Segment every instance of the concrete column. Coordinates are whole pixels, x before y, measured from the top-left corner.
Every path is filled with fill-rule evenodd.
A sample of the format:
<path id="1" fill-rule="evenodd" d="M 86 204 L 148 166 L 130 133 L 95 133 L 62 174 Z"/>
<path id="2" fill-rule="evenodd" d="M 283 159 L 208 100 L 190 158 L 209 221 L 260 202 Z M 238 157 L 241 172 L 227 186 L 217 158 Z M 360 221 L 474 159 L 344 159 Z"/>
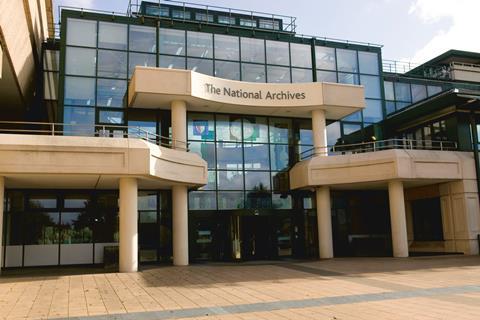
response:
<path id="1" fill-rule="evenodd" d="M 1 248 L 0 257 L 0 275 L 1 273 L 1 268 L 3 265 L 3 255 L 4 251 L 2 246 L 3 240 L 3 230 L 4 210 L 4 199 L 5 183 L 5 178 L 0 176 L 0 250 Z"/>
<path id="2" fill-rule="evenodd" d="M 312 110 L 312 128 L 314 148 L 314 155 L 327 155 L 327 138 L 326 125 L 325 110 Z"/>
<path id="3" fill-rule="evenodd" d="M 177 185 L 172 187 L 172 198 L 173 220 L 173 263 L 177 266 L 185 266 L 189 264 L 188 239 L 188 198 L 187 200 L 188 191 L 186 186 Z"/>
<path id="4" fill-rule="evenodd" d="M 332 230 L 331 213 L 330 190 L 329 186 L 321 186 L 316 189 L 317 222 L 318 226 L 319 254 L 321 259 L 326 259 L 333 258 L 333 251 Z"/>
<path id="5" fill-rule="evenodd" d="M 171 123 L 172 129 L 173 149 L 187 149 L 186 139 L 187 141 L 187 127 L 186 102 L 181 100 L 176 100 L 171 102 Z"/>
<path id="6" fill-rule="evenodd" d="M 138 269 L 138 204 L 138 184 L 136 178 L 120 178 L 119 185 L 119 250 L 119 272 L 136 272 Z"/>
<path id="7" fill-rule="evenodd" d="M 404 196 L 403 183 L 400 181 L 390 181 L 388 184 L 391 225 L 392 238 L 393 256 L 396 257 L 408 257 L 408 243 L 406 221 L 405 203 Z"/>

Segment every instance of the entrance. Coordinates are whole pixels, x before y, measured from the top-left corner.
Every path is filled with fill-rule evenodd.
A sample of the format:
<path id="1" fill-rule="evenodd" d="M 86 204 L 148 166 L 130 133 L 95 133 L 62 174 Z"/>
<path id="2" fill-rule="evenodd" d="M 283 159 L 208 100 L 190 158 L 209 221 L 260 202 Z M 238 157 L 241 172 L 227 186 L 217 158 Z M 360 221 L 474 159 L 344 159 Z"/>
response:
<path id="1" fill-rule="evenodd" d="M 269 217 L 263 216 L 243 216 L 241 219 L 241 246 L 243 260 L 256 260 L 271 259 L 274 253 L 272 246 L 272 242 L 274 242 L 272 235 L 273 234 L 272 225 L 269 221 Z"/>

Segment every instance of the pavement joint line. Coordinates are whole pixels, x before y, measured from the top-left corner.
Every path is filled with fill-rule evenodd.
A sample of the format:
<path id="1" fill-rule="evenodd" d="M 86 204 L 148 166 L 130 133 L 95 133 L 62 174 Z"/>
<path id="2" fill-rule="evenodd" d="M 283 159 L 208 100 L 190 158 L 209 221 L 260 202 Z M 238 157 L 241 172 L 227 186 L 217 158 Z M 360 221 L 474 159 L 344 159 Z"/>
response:
<path id="1" fill-rule="evenodd" d="M 451 295 L 475 292 L 480 292 L 480 285 L 468 285 L 464 286 L 439 287 L 401 291 L 363 294 L 315 298 L 299 300 L 288 300 L 247 304 L 231 305 L 220 307 L 208 307 L 155 311 L 138 312 L 123 314 L 116 314 L 96 316 L 91 316 L 67 318 L 55 318 L 58 320 L 68 319 L 83 320 L 140 320 L 161 319 L 161 320 L 198 317 L 215 315 L 236 314 L 255 312 L 263 312 L 292 309 L 298 309 L 310 307 L 327 306 L 367 302 L 371 302 L 402 299 L 417 297 L 432 297 L 440 295 Z"/>

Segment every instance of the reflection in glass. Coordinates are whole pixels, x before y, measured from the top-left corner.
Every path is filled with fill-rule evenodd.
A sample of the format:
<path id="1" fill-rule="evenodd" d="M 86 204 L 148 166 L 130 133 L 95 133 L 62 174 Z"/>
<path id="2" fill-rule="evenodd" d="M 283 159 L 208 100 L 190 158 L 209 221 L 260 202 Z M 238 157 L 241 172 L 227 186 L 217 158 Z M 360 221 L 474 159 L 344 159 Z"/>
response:
<path id="1" fill-rule="evenodd" d="M 138 210 L 157 210 L 157 193 L 155 192 L 141 191 L 138 194 Z"/>
<path id="2" fill-rule="evenodd" d="M 247 190 L 251 190 L 259 192 L 263 192 L 271 190 L 270 183 L 270 172 L 264 172 L 246 171 L 245 174 L 245 189 Z"/>
<path id="3" fill-rule="evenodd" d="M 364 122 L 367 122 L 372 123 L 380 121 L 383 119 L 382 104 L 381 100 L 376 100 L 366 99 L 366 107 L 363 111 L 363 116 Z"/>
<path id="4" fill-rule="evenodd" d="M 213 141 L 215 137 L 215 127 L 214 116 L 211 114 L 200 114 L 188 113 L 188 140 L 206 140 Z"/>
<path id="5" fill-rule="evenodd" d="M 334 122 L 327 125 L 327 144 L 328 146 L 332 146 L 336 144 L 339 138 L 340 140 L 341 136 L 340 127 L 340 122 L 336 121 L 338 122 Z"/>
<path id="6" fill-rule="evenodd" d="M 260 39 L 248 38 L 241 37 L 241 61 L 246 62 L 265 63 L 265 45 L 264 40 Z"/>
<path id="7" fill-rule="evenodd" d="M 217 168 L 220 169 L 239 170 L 243 169 L 243 162 L 242 143 L 233 143 L 217 142 Z"/>
<path id="8" fill-rule="evenodd" d="M 133 74 L 135 66 L 150 67 L 155 67 L 156 65 L 156 56 L 151 54 L 137 53 L 129 53 L 129 76 L 130 78 Z"/>
<path id="9" fill-rule="evenodd" d="M 216 117 L 216 129 L 217 141 L 242 141 L 242 119 L 238 116 L 218 114 Z"/>
<path id="10" fill-rule="evenodd" d="M 24 219 L 24 228 L 29 231 L 24 233 L 24 245 L 38 245 L 59 244 L 59 233 L 58 229 L 59 217 L 59 212 L 27 212 L 23 215 Z"/>
<path id="11" fill-rule="evenodd" d="M 313 145 L 312 120 L 307 120 L 303 119 L 296 122 L 298 123 L 299 137 L 298 144 L 307 145 Z"/>
<path id="12" fill-rule="evenodd" d="M 361 122 L 362 120 L 362 112 L 360 111 L 358 111 L 344 118 L 343 119 L 343 120 L 348 121 L 356 121 Z"/>
<path id="13" fill-rule="evenodd" d="M 293 68 L 291 69 L 292 75 L 292 82 L 295 83 L 306 83 L 313 82 L 313 77 L 312 70 L 310 69 L 301 69 Z"/>
<path id="14" fill-rule="evenodd" d="M 242 81 L 253 82 L 258 82 L 262 83 L 266 82 L 266 79 L 265 66 L 263 65 L 252 64 L 242 63 L 241 68 L 242 66 Z"/>
<path id="15" fill-rule="evenodd" d="M 244 208 L 244 193 L 242 192 L 229 192 L 223 191 L 225 192 L 218 192 L 218 209 L 221 210 L 227 210 L 240 209 Z"/>
<path id="16" fill-rule="evenodd" d="M 407 83 L 395 82 L 394 87 L 395 85 L 395 97 L 397 101 L 410 102 L 412 101 L 410 89 L 410 84 Z"/>
<path id="17" fill-rule="evenodd" d="M 214 210 L 217 208 L 216 199 L 216 194 L 215 192 L 207 191 L 191 191 L 193 192 L 189 192 L 189 210 Z"/>
<path id="18" fill-rule="evenodd" d="M 291 82 L 290 77 L 290 68 L 286 67 L 268 66 L 267 67 L 267 79 L 269 83 L 289 83 Z"/>
<path id="19" fill-rule="evenodd" d="M 159 31 L 159 50 L 160 54 L 166 54 L 180 56 L 185 56 L 185 31 L 181 30 L 170 29 L 160 28 Z"/>
<path id="20" fill-rule="evenodd" d="M 123 80 L 97 79 L 97 105 L 107 107 L 124 107 L 124 100 L 127 88 L 127 82 Z"/>
<path id="21" fill-rule="evenodd" d="M 354 50 L 340 49 L 336 49 L 337 57 L 337 71 L 350 72 L 354 73 L 358 72 L 357 56 L 357 52 Z"/>
<path id="22" fill-rule="evenodd" d="M 67 35 L 66 39 L 67 45 L 72 45 L 90 47 L 96 47 L 97 37 L 97 21 L 85 20 L 76 19 L 68 18 L 67 23 Z"/>
<path id="23" fill-rule="evenodd" d="M 291 63 L 292 67 L 296 67 L 311 68 L 312 66 L 312 59 L 311 46 L 306 44 L 291 43 L 290 45 L 291 55 Z"/>
<path id="24" fill-rule="evenodd" d="M 64 101 L 64 105 L 76 105 L 91 106 L 95 105 L 95 78 L 87 78 L 65 76 Z"/>
<path id="25" fill-rule="evenodd" d="M 119 111 L 100 111 L 99 114 L 99 123 L 112 124 L 123 124 L 124 121 L 123 116 L 123 112 Z"/>
<path id="26" fill-rule="evenodd" d="M 129 51 L 136 51 L 152 53 L 156 53 L 156 32 L 155 28 L 151 27 L 143 26 L 130 25 L 129 46 Z"/>
<path id="27" fill-rule="evenodd" d="M 88 207 L 90 203 L 90 198 L 88 195 L 84 195 L 78 194 L 80 195 L 66 195 L 64 199 L 64 208 L 77 209 L 83 209 Z"/>
<path id="28" fill-rule="evenodd" d="M 358 54 L 359 63 L 360 67 L 360 73 L 378 75 L 379 73 L 379 64 L 378 55 L 377 53 L 369 52 L 365 52 L 359 51 Z"/>
<path id="29" fill-rule="evenodd" d="M 316 61 L 316 69 L 334 70 L 336 69 L 336 65 L 335 50 L 334 48 L 317 46 L 315 47 Z"/>
<path id="30" fill-rule="evenodd" d="M 351 124 L 343 123 L 343 134 L 346 135 L 350 134 L 357 131 L 361 129 L 361 125 L 359 124 Z"/>
<path id="31" fill-rule="evenodd" d="M 243 190 L 244 186 L 243 176 L 243 172 L 241 171 L 218 171 L 218 176 L 217 180 L 218 184 L 218 189 L 221 190 Z"/>
<path id="32" fill-rule="evenodd" d="M 272 205 L 273 209 L 292 209 L 293 207 L 292 196 L 290 195 L 282 194 L 278 193 L 274 193 L 272 196 Z"/>
<path id="33" fill-rule="evenodd" d="M 101 48 L 123 50 L 127 50 L 127 25 L 115 23 L 99 22 L 99 26 L 98 47 Z"/>
<path id="34" fill-rule="evenodd" d="M 432 96 L 441 92 L 442 91 L 442 87 L 440 86 L 432 85 L 428 85 L 427 88 L 428 92 L 428 96 Z"/>
<path id="35" fill-rule="evenodd" d="M 187 55 L 191 57 L 208 58 L 213 58 L 213 34 L 200 32 L 187 31 Z"/>
<path id="36" fill-rule="evenodd" d="M 161 55 L 160 57 L 159 55 L 159 67 L 163 68 L 174 69 L 185 69 L 186 67 L 186 61 L 184 57 L 168 56 Z"/>
<path id="37" fill-rule="evenodd" d="M 77 48 L 73 47 L 67 47 L 66 52 L 65 70 L 66 74 L 75 75 L 91 76 L 95 76 L 96 60 L 96 50 L 94 49 Z"/>
<path id="38" fill-rule="evenodd" d="M 253 116 L 249 117 L 243 117 L 243 137 L 244 141 L 259 142 L 268 142 L 268 126 L 266 117 L 258 117 Z"/>
<path id="39" fill-rule="evenodd" d="M 139 223 L 144 224 L 146 224 L 151 223 L 156 224 L 158 219 L 157 218 L 157 212 L 155 211 L 141 211 L 143 212 L 139 212 Z M 145 226 L 140 226 L 141 230 L 142 229 L 140 233 L 140 237 L 142 237 L 142 233 L 145 234 L 147 230 L 145 230 L 147 226 L 143 225 Z M 144 241 L 138 241 L 141 243 Z"/>
<path id="40" fill-rule="evenodd" d="M 191 141 L 193 142 L 189 142 L 189 152 L 197 153 L 199 155 L 207 162 L 208 168 L 214 168 L 216 167 L 215 158 L 215 146 L 213 142 L 195 142 Z"/>
<path id="41" fill-rule="evenodd" d="M 393 82 L 387 81 L 384 82 L 384 87 L 385 99 L 388 100 L 395 100 L 394 89 Z"/>
<path id="42" fill-rule="evenodd" d="M 98 50 L 98 68 L 97 73 L 99 77 L 120 78 L 127 78 L 127 52 L 122 52 L 107 50 Z"/>
<path id="43" fill-rule="evenodd" d="M 199 190 L 215 190 L 216 188 L 216 175 L 217 175 L 215 171 L 208 171 L 207 183 L 208 184 L 204 186 L 199 188 Z"/>
<path id="44" fill-rule="evenodd" d="M 282 171 L 283 170 L 288 169 L 289 163 L 289 146 L 287 145 L 280 145 L 276 144 L 274 145 L 270 145 L 270 149 L 271 165 L 272 170 Z"/>
<path id="45" fill-rule="evenodd" d="M 95 130 L 94 126 L 95 122 L 95 108 L 79 107 L 64 107 L 64 123 L 66 124 L 63 129 L 64 135 L 83 136 L 93 136 Z"/>
<path id="46" fill-rule="evenodd" d="M 211 60 L 206 59 L 188 58 L 187 61 L 187 69 L 190 70 L 200 73 L 208 75 L 213 75 L 213 61 Z"/>
<path id="47" fill-rule="evenodd" d="M 273 41 L 268 40 L 266 43 L 266 47 L 267 63 L 269 64 L 289 66 L 290 65 L 289 46 L 289 42 Z"/>
<path id="48" fill-rule="evenodd" d="M 90 227 L 91 219 L 88 213 L 84 212 L 62 212 L 61 217 L 61 240 L 63 244 L 71 244 L 88 243 L 92 242 L 92 231 Z"/>
<path id="49" fill-rule="evenodd" d="M 386 113 L 387 115 L 391 113 L 395 112 L 395 102 L 393 101 L 386 101 Z"/>
<path id="50" fill-rule="evenodd" d="M 337 76 L 336 72 L 328 71 L 321 71 L 317 70 L 316 72 L 317 76 L 317 82 L 325 82 L 336 83 L 337 81 Z"/>
<path id="51" fill-rule="evenodd" d="M 218 60 L 216 61 L 215 62 L 215 76 L 221 78 L 232 80 L 236 80 L 239 81 L 240 79 L 240 64 L 236 62 L 222 61 Z"/>
<path id="52" fill-rule="evenodd" d="M 288 144 L 292 135 L 292 123 L 291 119 L 283 118 L 270 118 L 270 143 L 284 143 Z"/>
<path id="53" fill-rule="evenodd" d="M 288 171 L 284 171 L 280 172 L 271 172 L 272 190 L 277 191 L 285 192 L 289 191 L 290 186 L 289 185 L 289 175 Z"/>
<path id="54" fill-rule="evenodd" d="M 234 36 L 223 35 L 219 35 L 215 34 L 215 59 L 232 60 L 239 61 L 240 52 L 239 45 L 239 38 Z"/>
<path id="55" fill-rule="evenodd" d="M 366 98 L 370 98 L 381 99 L 381 97 L 380 78 L 376 76 L 371 76 L 361 75 L 360 77 L 361 83 L 364 87 L 365 91 L 365 96 Z"/>
<path id="56" fill-rule="evenodd" d="M 266 209 L 271 208 L 271 195 L 270 191 L 266 190 L 262 190 L 264 191 L 247 191 L 246 194 L 246 208 L 251 209 Z"/>
<path id="57" fill-rule="evenodd" d="M 28 204 L 30 208 L 35 209 L 49 209 L 56 208 L 57 206 L 57 199 L 55 196 L 43 195 L 34 195 L 29 197 L 29 201 Z"/>
<path id="58" fill-rule="evenodd" d="M 357 85 L 359 84 L 359 78 L 358 74 L 342 73 L 338 73 L 338 83 L 348 84 Z"/>
<path id="59" fill-rule="evenodd" d="M 411 84 L 412 96 L 412 102 L 417 102 L 427 98 L 427 89 L 425 85 L 415 84 Z"/>
<path id="60" fill-rule="evenodd" d="M 262 144 L 244 143 L 244 160 L 245 170 L 270 170 L 270 162 L 268 148 L 268 144 Z"/>

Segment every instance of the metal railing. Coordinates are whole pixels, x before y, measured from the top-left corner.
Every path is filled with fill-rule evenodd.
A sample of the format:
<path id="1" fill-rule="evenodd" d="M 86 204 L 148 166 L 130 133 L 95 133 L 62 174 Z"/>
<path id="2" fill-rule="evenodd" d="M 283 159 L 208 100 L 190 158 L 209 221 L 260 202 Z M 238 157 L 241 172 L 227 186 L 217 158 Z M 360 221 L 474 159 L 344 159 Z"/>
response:
<path id="1" fill-rule="evenodd" d="M 415 63 L 402 61 L 390 60 L 383 60 L 382 63 L 383 72 L 402 74 L 406 73 L 411 70 L 419 66 L 421 64 Z"/>
<path id="2" fill-rule="evenodd" d="M 188 146 L 187 142 L 165 137 L 149 131 L 137 126 L 107 125 L 77 124 L 58 123 L 38 122 L 6 121 L 0 121 L 0 134 L 27 134 L 38 135 L 61 136 L 74 136 L 91 137 L 114 138 L 130 138 L 141 139 L 154 144 L 164 147 L 188 151 Z"/>
<path id="3" fill-rule="evenodd" d="M 457 150 L 457 143 L 450 141 L 422 140 L 402 139 L 390 139 L 384 140 L 352 144 L 328 146 L 327 148 L 311 148 L 300 153 L 300 160 L 305 160 L 317 155 L 326 155 L 330 156 L 374 152 L 393 149 L 416 150 L 452 151 Z"/>

